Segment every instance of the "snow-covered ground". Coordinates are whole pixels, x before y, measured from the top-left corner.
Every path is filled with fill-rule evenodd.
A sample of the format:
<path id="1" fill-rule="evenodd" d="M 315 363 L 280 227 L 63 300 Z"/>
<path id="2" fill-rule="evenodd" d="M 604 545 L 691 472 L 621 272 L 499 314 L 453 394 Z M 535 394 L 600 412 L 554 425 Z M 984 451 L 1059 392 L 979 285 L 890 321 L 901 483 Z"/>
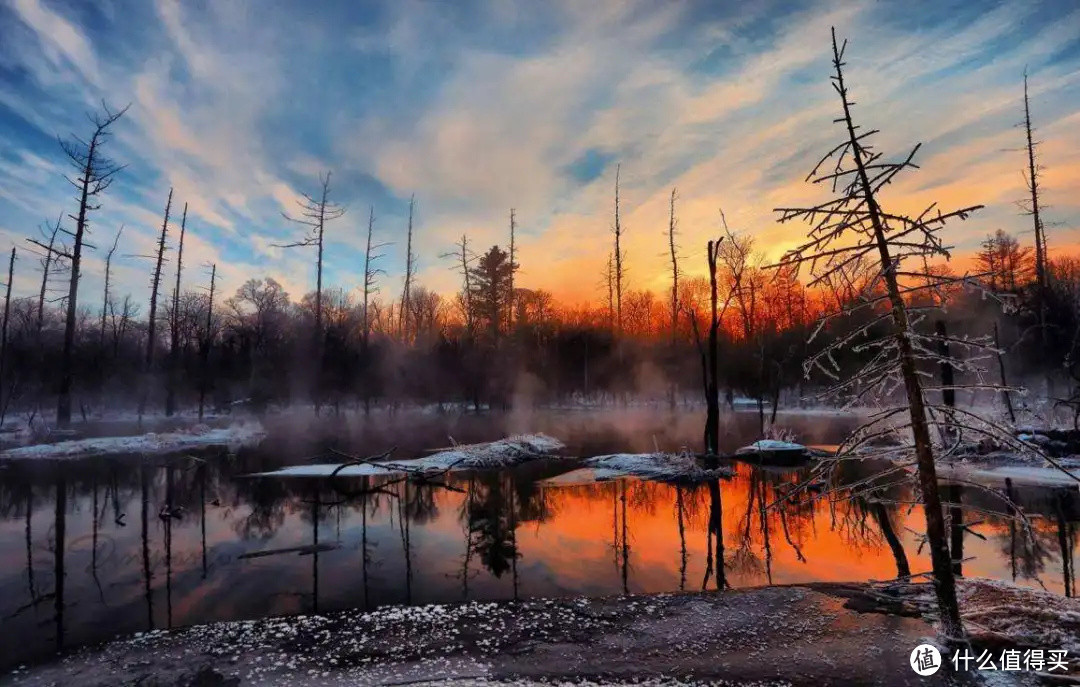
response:
<path id="1" fill-rule="evenodd" d="M 346 477 L 383 476 L 398 473 L 431 473 L 444 471 L 508 467 L 553 454 L 564 447 L 564 443 L 553 437 L 542 434 L 529 434 L 510 437 L 497 441 L 443 448 L 423 458 L 351 465 L 341 469 L 337 474 Z M 346 460 L 334 463 L 289 466 L 275 471 L 256 473 L 250 476 L 283 477 L 326 477 L 332 475 Z"/>
<path id="2" fill-rule="evenodd" d="M 171 630 L 142 632 L 7 675 L 11 683 L 25 686 L 151 684 L 166 687 L 197 685 L 456 685 L 482 684 L 613 685 L 832 685 L 863 684 L 909 686 L 956 684 L 945 671 L 931 678 L 921 678 L 908 668 L 909 651 L 934 630 L 920 618 L 856 612 L 843 604 L 861 588 L 815 587 L 788 586 L 709 593 L 634 595 L 606 598 L 537 599 L 505 603 L 471 603 L 385 608 L 216 623 Z"/>
<path id="3" fill-rule="evenodd" d="M 800 444 L 788 441 L 768 439 L 763 439 L 741 448 L 736 451 L 736 454 L 751 454 L 785 452 L 806 452 L 808 448 Z"/>
<path id="4" fill-rule="evenodd" d="M 116 437 L 100 437 L 18 447 L 0 452 L 0 460 L 47 459 L 79 458 L 110 454 L 164 454 L 193 449 L 214 446 L 228 446 L 232 448 L 257 444 L 266 434 L 262 425 L 255 421 L 247 421 L 223 428 L 211 428 L 200 424 L 188 430 L 165 433 L 148 433 L 140 435 Z"/>
<path id="5" fill-rule="evenodd" d="M 958 462 L 954 463 L 942 463 L 937 466 L 938 478 L 964 480 L 997 486 L 1003 485 L 1007 479 L 1016 484 L 1036 485 L 1043 486 L 1080 488 L 1080 469 L 1061 470 L 1055 467 L 1043 467 L 1036 465 L 1012 465 L 984 466 Z"/>
<path id="6" fill-rule="evenodd" d="M 616 454 L 593 457 L 584 461 L 585 466 L 592 469 L 599 479 L 608 479 L 621 476 L 629 476 L 660 481 L 679 481 L 698 482 L 710 479 L 730 476 L 732 471 L 725 467 L 710 469 L 703 467 L 693 455 L 688 453 L 671 453 L 658 452 L 641 454 Z"/>

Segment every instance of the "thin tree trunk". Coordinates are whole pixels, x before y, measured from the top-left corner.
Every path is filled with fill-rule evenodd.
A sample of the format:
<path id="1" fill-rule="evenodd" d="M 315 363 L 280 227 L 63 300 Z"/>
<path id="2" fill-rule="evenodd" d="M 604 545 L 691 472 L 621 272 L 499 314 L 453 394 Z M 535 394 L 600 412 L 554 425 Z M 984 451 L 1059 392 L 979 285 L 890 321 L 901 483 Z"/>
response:
<path id="1" fill-rule="evenodd" d="M 410 303 L 410 294 L 412 285 L 414 266 L 412 248 L 412 242 L 415 196 L 410 197 L 407 233 L 406 270 L 403 289 L 402 303 L 399 315 L 399 329 L 403 343 L 408 341 L 408 315 Z"/>
<path id="2" fill-rule="evenodd" d="M 179 374 L 179 334 L 180 300 L 183 250 L 186 228 L 186 215 L 188 206 L 185 202 L 182 216 L 181 229 L 178 246 L 176 276 L 173 300 L 170 349 L 169 376 L 166 403 L 166 416 L 171 416 L 175 413 L 177 387 Z"/>
<path id="3" fill-rule="evenodd" d="M 104 352 L 105 344 L 105 338 L 107 315 L 110 308 L 110 292 L 111 264 L 113 256 L 118 246 L 119 240 L 124 228 L 123 224 L 117 233 L 112 246 L 107 255 L 105 266 L 103 299 L 99 338 L 99 348 Z M 44 295 L 44 281 L 41 294 Z"/>
<path id="4" fill-rule="evenodd" d="M 514 295 L 515 249 L 515 239 L 516 221 L 515 210 L 511 207 L 510 214 L 510 243 L 509 258 L 511 269 L 510 269 L 508 289 L 509 291 L 507 307 L 508 309 L 508 332 L 512 332 L 514 321 Z"/>
<path id="5" fill-rule="evenodd" d="M 998 322 L 995 321 L 993 326 L 994 338 L 994 345 L 997 350 L 996 356 L 998 364 L 1000 383 L 1003 388 L 1002 393 L 1011 422 L 1015 424 L 1016 418 L 1010 395 L 1008 389 L 1008 385 L 1004 361 L 1000 345 Z"/>
<path id="6" fill-rule="evenodd" d="M 49 243 L 44 258 L 41 283 L 36 316 L 36 332 L 40 343 L 44 322 L 44 317 L 45 299 L 47 288 L 47 284 L 51 265 L 54 258 L 55 242 L 56 235 L 60 229 L 60 225 L 62 218 L 62 214 L 58 218 L 50 234 Z"/>
<path id="7" fill-rule="evenodd" d="M 887 291 L 891 305 L 901 370 L 909 405 L 911 429 L 915 444 L 919 483 L 921 488 L 938 606 L 944 634 L 957 639 L 963 635 L 955 583 L 945 528 L 945 520 L 939 493 L 933 450 L 922 387 L 915 364 L 915 355 L 909 333 L 911 326 L 896 275 L 896 264 L 890 252 L 881 214 L 862 154 L 851 113 L 834 32 L 833 41 L 836 71 L 835 85 L 842 99 L 849 146 L 872 227 Z"/>
<path id="8" fill-rule="evenodd" d="M 673 186 L 670 197 L 669 231 L 668 232 L 670 255 L 672 269 L 671 308 L 670 353 L 673 366 L 675 361 L 678 337 L 678 304 L 679 300 L 678 279 L 678 265 L 675 241 L 676 222 L 675 211 L 676 190 Z M 677 385 L 675 381 L 674 369 L 668 369 L 673 378 L 669 380 L 669 408 L 674 411 L 676 404 L 676 391 Z"/>
<path id="9" fill-rule="evenodd" d="M 1040 217 L 1038 178 L 1038 167 L 1036 161 L 1030 113 L 1027 75 L 1025 71 L 1024 80 L 1024 121 L 1028 162 L 1028 183 L 1031 200 L 1031 213 L 1034 227 L 1036 255 L 1036 277 L 1039 296 L 1039 316 L 1041 341 L 1044 365 L 1049 362 L 1046 313 L 1047 299 L 1047 260 L 1044 227 Z M 1046 380 L 1047 386 L 1047 396 L 1051 396 L 1051 377 L 1047 366 Z"/>
<path id="10" fill-rule="evenodd" d="M 216 276 L 216 263 L 212 266 L 212 270 L 207 311 L 207 315 L 201 353 L 201 373 L 199 403 L 198 415 L 201 423 L 203 418 L 206 393 L 209 381 L 209 355 L 212 342 L 212 321 L 214 296 Z"/>
<path id="11" fill-rule="evenodd" d="M 153 374 L 153 369 L 156 340 L 156 327 L 158 298 L 167 234 L 173 189 L 170 188 L 159 238 L 155 268 L 151 288 L 150 309 L 148 319 L 148 336 L 145 357 L 145 373 L 142 381 L 143 389 L 140 395 L 138 413 L 140 421 L 145 410 L 147 400 L 149 379 Z"/>
<path id="12" fill-rule="evenodd" d="M 707 362 L 707 371 L 705 385 L 707 412 L 705 435 L 706 443 L 705 450 L 707 455 L 714 456 L 719 455 L 719 404 L 718 381 L 718 335 L 719 323 L 718 319 L 717 268 L 717 259 L 721 240 L 707 242 L 707 250 L 710 290 L 710 309 L 711 315 L 708 341 Z"/>
<path id="13" fill-rule="evenodd" d="M 13 270 L 16 257 L 16 248 L 12 247 L 10 255 L 2 323 L 0 323 L 0 427 L 3 423 L 10 403 L 10 398 L 4 393 L 7 388 L 5 376 L 8 338 L 8 331 L 13 274 Z"/>
<path id="14" fill-rule="evenodd" d="M 77 299 L 82 247 L 87 224 L 87 214 L 89 207 L 90 187 L 93 177 L 95 160 L 100 133 L 95 133 L 89 144 L 83 175 L 79 182 L 80 188 L 80 202 L 71 257 L 70 277 L 61 365 L 61 380 L 59 390 L 57 412 L 57 426 L 62 427 L 69 426 L 71 417 L 71 392 L 73 384 L 73 355 L 77 308 Z"/>
<path id="15" fill-rule="evenodd" d="M 617 332 L 621 334 L 623 329 L 622 308 L 622 296 L 623 270 L 621 246 L 621 236 L 622 232 L 620 214 L 619 185 L 621 165 L 617 165 L 615 186 L 614 221 L 615 245 L 614 256 L 615 266 L 614 270 L 616 318 Z"/>

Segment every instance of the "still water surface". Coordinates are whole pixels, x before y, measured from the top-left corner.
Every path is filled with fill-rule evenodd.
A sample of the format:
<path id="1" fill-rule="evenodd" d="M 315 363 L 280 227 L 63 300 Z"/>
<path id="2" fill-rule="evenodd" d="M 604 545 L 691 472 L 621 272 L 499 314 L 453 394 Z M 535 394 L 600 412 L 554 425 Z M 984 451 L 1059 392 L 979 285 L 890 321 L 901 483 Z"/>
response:
<path id="1" fill-rule="evenodd" d="M 701 413 L 625 410 L 618 412 L 552 411 L 528 415 L 445 416 L 436 414 L 333 418 L 318 423 L 274 421 L 267 441 L 231 456 L 220 450 L 170 458 L 111 457 L 61 462 L 9 463 L 0 472 L 0 668 L 47 657 L 57 650 L 137 631 L 214 621 L 370 607 L 385 604 L 656 592 L 822 581 L 858 581 L 895 578 L 905 564 L 916 574 L 930 568 L 915 531 L 923 530 L 921 510 L 903 504 L 914 498 L 904 487 L 887 489 L 888 505 L 856 500 L 797 499 L 776 510 L 764 508 L 806 473 L 803 467 L 762 467 L 736 462 L 734 477 L 691 488 L 634 480 L 547 487 L 539 482 L 577 468 L 574 460 L 545 460 L 509 470 L 453 474 L 447 488 L 399 484 L 360 498 L 346 498 L 322 480 L 247 478 L 245 474 L 306 462 L 333 447 L 368 456 L 396 446 L 396 457 L 410 457 L 450 443 L 492 440 L 520 431 L 544 431 L 565 441 L 567 457 L 678 448 L 700 443 Z M 1071 562 L 1080 515 L 1075 491 L 1027 490 L 1014 494 L 1033 518 L 1034 537 L 1012 523 L 1000 502 L 984 492 L 943 488 L 945 499 L 968 505 L 972 531 L 954 529 L 953 546 L 963 546 L 962 574 L 1007 579 L 1061 593 L 1073 593 Z M 795 415 L 781 420 L 806 444 L 833 444 L 855 425 L 853 420 Z M 755 440 L 755 415 L 726 417 L 724 450 Z"/>

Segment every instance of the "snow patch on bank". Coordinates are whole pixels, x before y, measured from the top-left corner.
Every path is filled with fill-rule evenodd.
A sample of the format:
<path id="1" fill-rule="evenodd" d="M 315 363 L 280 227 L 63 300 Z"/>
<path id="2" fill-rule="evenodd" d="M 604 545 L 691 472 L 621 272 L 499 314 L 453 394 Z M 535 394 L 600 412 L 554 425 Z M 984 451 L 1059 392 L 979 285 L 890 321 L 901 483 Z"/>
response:
<path id="1" fill-rule="evenodd" d="M 165 454 L 214 446 L 227 446 L 234 449 L 243 446 L 257 445 L 266 435 L 264 428 L 257 421 L 250 421 L 223 428 L 211 428 L 201 424 L 184 431 L 164 433 L 148 433 L 140 435 L 117 437 L 100 437 L 18 447 L 0 452 L 0 460 L 80 458 L 114 454 Z"/>
<path id="2" fill-rule="evenodd" d="M 619 476 L 630 476 L 659 481 L 685 481 L 696 482 L 711 479 L 732 476 L 732 471 L 728 468 L 707 469 L 701 466 L 693 455 L 688 453 L 669 453 L 658 452 L 641 454 L 616 454 L 593 457 L 585 460 L 584 464 L 608 479 Z"/>
<path id="3" fill-rule="evenodd" d="M 806 452 L 807 448 L 800 444 L 793 442 L 769 439 L 764 439 L 755 442 L 749 445 L 738 449 L 735 454 L 765 453 L 774 452 Z"/>
<path id="4" fill-rule="evenodd" d="M 339 469 L 344 461 L 336 463 L 289 466 L 275 471 L 256 473 L 249 476 L 272 477 L 329 477 L 337 471 L 338 475 L 348 477 L 381 476 L 405 473 L 435 473 L 444 471 L 509 467 L 550 455 L 563 448 L 564 444 L 556 438 L 543 434 L 513 436 L 497 441 L 458 446 L 439 450 L 431 455 L 421 458 L 352 465 Z"/>
<path id="5" fill-rule="evenodd" d="M 1004 484 L 1007 478 L 1013 483 L 1054 487 L 1063 487 L 1080 488 L 1080 469 L 1061 470 L 1054 467 L 1044 467 L 1029 465 L 984 466 L 959 463 L 938 463 L 937 473 L 940 478 L 951 479 L 960 479 L 995 485 Z"/>

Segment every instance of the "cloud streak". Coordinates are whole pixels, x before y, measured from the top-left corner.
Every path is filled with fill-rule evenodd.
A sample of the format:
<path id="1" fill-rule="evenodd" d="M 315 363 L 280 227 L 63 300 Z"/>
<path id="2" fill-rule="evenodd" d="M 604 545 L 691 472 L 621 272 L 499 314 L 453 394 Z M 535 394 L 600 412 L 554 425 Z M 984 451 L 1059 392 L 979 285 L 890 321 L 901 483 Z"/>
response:
<path id="1" fill-rule="evenodd" d="M 329 229 L 328 284 L 356 287 L 368 204 L 374 204 L 380 241 L 387 241 L 385 295 L 399 292 L 408 197 L 417 194 L 420 282 L 445 293 L 458 288 L 452 266 L 439 258 L 464 232 L 478 249 L 506 241 L 508 208 L 518 209 L 523 284 L 573 300 L 595 299 L 609 247 L 614 164 L 621 163 L 629 279 L 632 288 L 665 288 L 663 241 L 670 187 L 679 187 L 681 244 L 688 272 L 699 272 L 703 242 L 718 231 L 721 206 L 733 227 L 756 235 L 759 245 L 774 254 L 799 240 L 798 227 L 776 225 L 772 207 L 821 197 L 800 180 L 834 138 L 835 97 L 828 84 L 828 29 L 849 36 L 849 76 L 861 122 L 882 130 L 879 147 L 898 154 L 922 140 L 921 170 L 889 190 L 898 205 L 986 203 L 988 209 L 950 234 L 962 253 L 998 227 L 1021 235 L 1027 228 L 1014 203 L 1023 196 L 1020 118 L 1022 72 L 1031 73 L 1033 107 L 1040 134 L 1053 246 L 1080 244 L 1080 42 L 1074 32 L 1080 14 L 1065 5 L 1007 3 L 985 8 L 920 1 L 903 12 L 888 3 L 811 1 L 763 3 L 749 13 L 701 3 L 598 2 L 324 3 L 308 8 L 285 2 L 191 5 L 173 0 L 117 0 L 111 11 L 53 0 L 10 0 L 0 13 L 0 156 L 0 240 L 18 243 L 41 221 L 73 206 L 54 135 L 87 128 L 78 114 L 102 99 L 133 106 L 118 128 L 110 154 L 127 165 L 94 221 L 100 244 L 122 223 L 132 247 L 150 245 L 169 186 L 188 204 L 192 260 L 218 263 L 228 292 L 248 277 L 275 276 L 298 299 L 315 281 L 307 255 L 272 248 L 292 231 L 280 215 L 316 183 L 319 170 L 333 169 L 337 196 L 351 211 Z M 116 290 L 145 301 L 147 287 L 137 263 L 120 269 Z M 17 292 L 31 291 L 35 261 L 19 264 Z M 101 255 L 88 262 L 87 293 L 99 290 Z"/>

